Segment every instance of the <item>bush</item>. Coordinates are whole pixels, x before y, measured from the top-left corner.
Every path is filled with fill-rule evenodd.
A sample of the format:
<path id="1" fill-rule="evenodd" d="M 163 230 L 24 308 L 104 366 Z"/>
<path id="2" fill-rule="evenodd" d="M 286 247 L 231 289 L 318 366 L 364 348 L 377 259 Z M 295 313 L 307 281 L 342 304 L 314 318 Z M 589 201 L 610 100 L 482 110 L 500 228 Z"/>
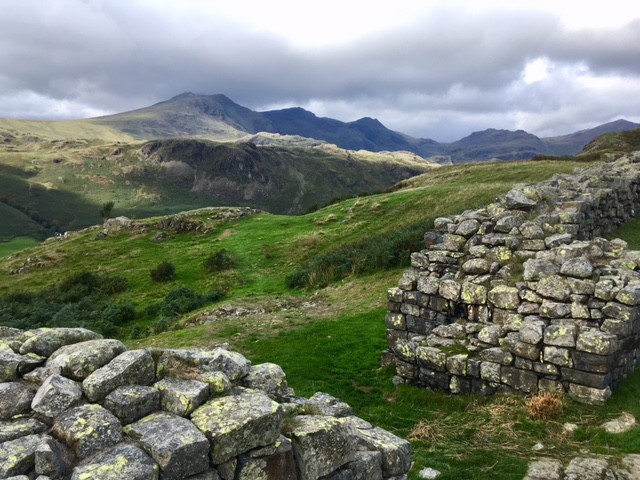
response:
<path id="1" fill-rule="evenodd" d="M 174 279 L 176 274 L 175 267 L 171 262 L 165 261 L 158 265 L 155 269 L 151 270 L 150 274 L 153 281 L 158 282 L 166 282 L 170 281 Z"/>
<path id="2" fill-rule="evenodd" d="M 206 297 L 187 287 L 181 287 L 170 292 L 165 298 L 162 308 L 163 313 L 170 316 L 177 316 L 194 310 L 202 306 L 206 303 Z"/>
<path id="3" fill-rule="evenodd" d="M 233 258 L 225 249 L 221 249 L 208 257 L 203 263 L 206 270 L 211 273 L 222 271 L 234 268 L 236 264 L 235 260 Z"/>
<path id="4" fill-rule="evenodd" d="M 120 326 L 134 320 L 136 316 L 136 311 L 133 305 L 129 303 L 123 304 L 108 304 L 102 312 L 102 320 L 117 326 Z"/>

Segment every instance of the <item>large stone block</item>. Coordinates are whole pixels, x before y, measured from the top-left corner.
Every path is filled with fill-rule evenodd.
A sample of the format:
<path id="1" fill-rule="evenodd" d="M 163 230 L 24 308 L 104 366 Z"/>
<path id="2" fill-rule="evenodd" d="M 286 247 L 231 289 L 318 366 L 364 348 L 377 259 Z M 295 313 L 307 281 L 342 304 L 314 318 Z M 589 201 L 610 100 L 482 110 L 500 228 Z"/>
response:
<path id="1" fill-rule="evenodd" d="M 134 385 L 118 387 L 105 398 L 104 407 L 111 411 L 121 422 L 124 425 L 134 422 L 147 415 L 155 411 L 160 409 L 160 393 L 154 387 Z"/>
<path id="2" fill-rule="evenodd" d="M 206 471 L 209 466 L 209 440 L 188 420 L 166 412 L 157 412 L 146 417 L 124 428 L 124 433 L 149 455 L 153 458 L 160 467 L 162 478 L 168 480 L 179 480 Z"/>
<path id="3" fill-rule="evenodd" d="M 117 418 L 106 409 L 96 404 L 88 404 L 67 410 L 55 419 L 52 431 L 53 436 L 64 442 L 80 460 L 86 458 L 100 450 L 113 446 L 122 440 L 122 428 Z"/>
<path id="4" fill-rule="evenodd" d="M 77 381 L 82 381 L 94 371 L 110 362 L 112 359 L 126 350 L 126 348 L 123 343 L 117 340 L 109 339 L 95 339 L 64 346 L 59 349 L 50 356 L 45 365 L 47 367 L 54 367 L 60 368 L 61 373 L 65 376 Z"/>
<path id="5" fill-rule="evenodd" d="M 176 415 L 183 416 L 188 416 L 208 399 L 209 395 L 209 384 L 195 380 L 183 380 L 170 378 L 166 378 L 154 384 L 153 388 L 157 390 L 160 394 L 160 403 L 163 409 Z"/>
<path id="6" fill-rule="evenodd" d="M 90 479 L 101 480 L 157 480 L 159 473 L 159 467 L 148 455 L 139 448 L 131 444 L 121 443 L 96 455 L 79 464 L 73 471 L 71 480 L 86 480 Z"/>
<path id="7" fill-rule="evenodd" d="M 92 401 L 96 401 L 104 399 L 107 395 L 118 387 L 126 385 L 149 385 L 155 380 L 155 363 L 149 351 L 145 350 L 130 350 L 119 355 L 106 365 L 95 371 L 83 381 L 83 389 L 87 397 Z"/>
<path id="8" fill-rule="evenodd" d="M 32 401 L 31 408 L 36 412 L 46 417 L 53 418 L 69 408 L 79 402 L 83 393 L 80 383 L 59 375 L 50 375 L 40 387 Z"/>
<path id="9" fill-rule="evenodd" d="M 354 460 L 356 451 L 355 429 L 348 420 L 323 416 L 303 415 L 293 419 L 291 427 L 287 431 L 287 435 L 292 441 L 293 450 L 301 480 L 309 480 L 318 478 L 333 472 L 342 466 Z"/>
<path id="10" fill-rule="evenodd" d="M 102 338 L 99 334 L 83 328 L 45 328 L 33 329 L 28 332 L 28 337 L 20 347 L 20 354 L 34 353 L 41 356 L 47 357 L 51 356 L 54 352 L 63 346 L 95 339 Z"/>
<path id="11" fill-rule="evenodd" d="M 23 413 L 27 412 L 30 406 L 35 394 L 32 387 L 26 383 L 16 382 L 7 382 L 5 383 L 0 383 L 0 420 L 4 420 Z"/>
<path id="12" fill-rule="evenodd" d="M 278 439 L 284 416 L 282 408 L 279 404 L 271 400 L 266 394 L 257 392 L 219 398 L 211 400 L 193 412 L 191 419 L 198 429 L 207 437 L 211 444 L 211 460 L 213 464 L 221 464 L 240 454 L 252 449 L 273 443 Z"/>
<path id="13" fill-rule="evenodd" d="M 359 449 L 382 452 L 382 470 L 384 478 L 395 476 L 403 475 L 407 473 L 411 466 L 411 446 L 409 442 L 396 436 L 389 432 L 376 427 L 370 429 L 356 428 L 355 433 Z"/>

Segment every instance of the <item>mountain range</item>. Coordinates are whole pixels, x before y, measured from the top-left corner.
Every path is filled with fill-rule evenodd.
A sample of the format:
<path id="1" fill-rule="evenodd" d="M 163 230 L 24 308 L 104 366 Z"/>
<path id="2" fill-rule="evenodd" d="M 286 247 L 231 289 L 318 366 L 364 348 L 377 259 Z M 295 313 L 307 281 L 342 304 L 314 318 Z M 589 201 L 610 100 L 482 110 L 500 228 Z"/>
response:
<path id="1" fill-rule="evenodd" d="M 522 130 L 510 130 L 488 129 L 474 133 L 455 142 L 443 143 L 428 138 L 417 138 L 386 128 L 379 120 L 367 117 L 351 122 L 344 122 L 334 119 L 317 116 L 311 112 L 299 107 L 260 112 L 254 111 L 236 103 L 224 95 L 199 95 L 191 93 L 185 93 L 146 108 L 83 121 L 91 124 L 108 126 L 141 140 L 182 137 L 198 137 L 216 140 L 235 140 L 251 135 L 258 135 L 263 137 L 258 143 L 269 143 L 271 137 L 264 139 L 263 133 L 302 137 L 327 142 L 348 150 L 391 151 L 406 151 L 444 163 L 464 163 L 493 160 L 516 160 L 529 159 L 535 156 L 559 156 L 574 155 L 595 138 L 605 133 L 639 128 L 640 124 L 621 119 L 592 128 L 561 136 L 541 138 Z"/>

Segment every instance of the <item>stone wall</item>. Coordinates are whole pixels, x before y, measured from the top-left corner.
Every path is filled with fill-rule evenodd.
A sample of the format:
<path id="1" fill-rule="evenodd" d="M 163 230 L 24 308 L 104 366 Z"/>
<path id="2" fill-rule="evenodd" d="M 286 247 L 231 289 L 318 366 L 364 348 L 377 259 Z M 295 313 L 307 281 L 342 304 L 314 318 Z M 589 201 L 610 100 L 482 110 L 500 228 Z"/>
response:
<path id="1" fill-rule="evenodd" d="M 555 175 L 552 179 L 532 186 L 517 186 L 485 208 L 435 220 L 434 231 L 425 233 L 425 249 L 412 254 L 410 269 L 404 273 L 398 287 L 390 290 L 386 321 L 389 350 L 382 356 L 384 361 L 395 364 L 399 380 L 452 393 L 492 394 L 498 392 L 566 392 L 581 402 L 603 404 L 620 381 L 633 371 L 639 360 L 640 316 L 640 252 L 629 251 L 624 240 L 606 240 L 600 237 L 631 220 L 640 209 L 640 151 L 599 165 L 580 168 L 570 175 Z"/>
<path id="2" fill-rule="evenodd" d="M 0 478 L 28 479 L 119 480 L 175 479 L 212 480 L 364 480 L 405 479 L 411 463 L 409 443 L 353 415 L 350 406 L 331 396 L 320 392 L 308 399 L 294 395 L 280 366 L 268 363 L 254 366 L 240 354 L 222 347 L 200 350 L 141 349 L 128 351 L 120 341 L 105 339 L 87 329 L 39 329 L 25 332 L 0 326 Z"/>

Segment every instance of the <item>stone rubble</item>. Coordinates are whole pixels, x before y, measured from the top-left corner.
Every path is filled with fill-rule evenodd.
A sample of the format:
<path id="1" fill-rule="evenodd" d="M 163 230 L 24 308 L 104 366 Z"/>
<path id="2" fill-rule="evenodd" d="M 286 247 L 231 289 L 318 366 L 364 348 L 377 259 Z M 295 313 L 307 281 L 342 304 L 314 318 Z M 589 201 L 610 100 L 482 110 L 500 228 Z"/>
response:
<path id="1" fill-rule="evenodd" d="M 519 185 L 487 207 L 434 221 L 434 231 L 425 233 L 425 250 L 411 254 L 411 268 L 405 272 L 397 287 L 389 290 L 386 321 L 388 349 L 383 355 L 383 363 L 395 365 L 398 381 L 452 393 L 487 395 L 510 392 L 565 392 L 578 401 L 602 406 L 622 380 L 634 370 L 640 360 L 640 252 L 630 251 L 622 239 L 607 240 L 601 237 L 631 220 L 640 210 L 640 151 L 605 163 L 578 169 L 572 174 L 559 174 L 536 185 Z"/>
<path id="2" fill-rule="evenodd" d="M 1 328 L 0 333 L 0 478 L 51 480 L 150 480 L 154 479 L 229 480 L 359 480 L 406 479 L 411 465 L 410 443 L 355 416 L 347 403 L 321 392 L 308 399 L 296 396 L 279 366 L 270 363 L 254 366 L 241 354 L 220 347 L 209 350 L 126 350 L 119 341 L 102 339 L 86 329 L 58 328 L 25 331 Z"/>

